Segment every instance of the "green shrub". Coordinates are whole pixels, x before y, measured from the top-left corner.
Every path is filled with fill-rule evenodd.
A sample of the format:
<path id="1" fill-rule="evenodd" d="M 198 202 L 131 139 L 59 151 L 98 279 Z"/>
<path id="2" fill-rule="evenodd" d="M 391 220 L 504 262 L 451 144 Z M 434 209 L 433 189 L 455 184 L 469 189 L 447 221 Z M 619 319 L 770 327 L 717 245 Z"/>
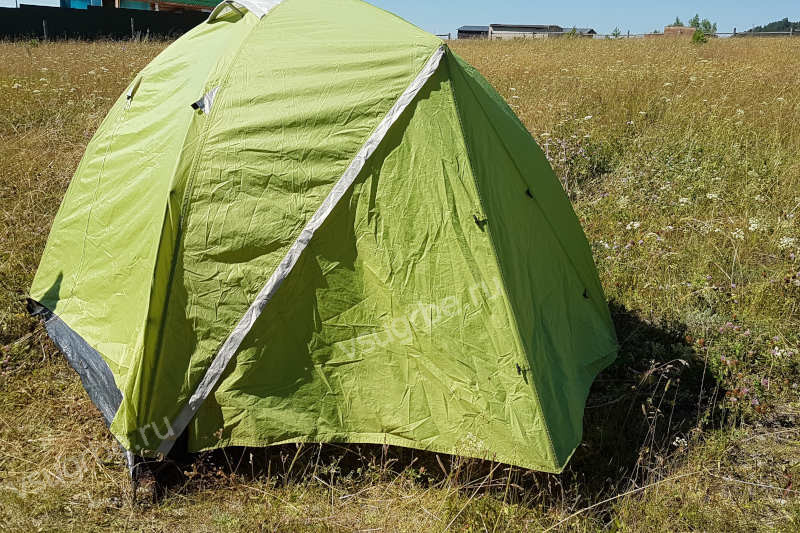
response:
<path id="1" fill-rule="evenodd" d="M 696 44 L 704 44 L 708 42 L 708 38 L 704 31 L 698 28 L 693 35 L 692 42 Z"/>

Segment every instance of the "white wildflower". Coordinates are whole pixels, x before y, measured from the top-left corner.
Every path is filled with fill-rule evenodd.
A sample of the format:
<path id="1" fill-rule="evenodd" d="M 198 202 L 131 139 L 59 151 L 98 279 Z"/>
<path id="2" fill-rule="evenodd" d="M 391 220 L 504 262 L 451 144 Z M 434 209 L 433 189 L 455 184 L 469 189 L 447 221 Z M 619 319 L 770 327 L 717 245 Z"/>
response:
<path id="1" fill-rule="evenodd" d="M 797 242 L 796 238 L 792 237 L 782 237 L 779 242 L 779 246 L 781 249 L 785 249 L 792 248 L 796 246 Z"/>
<path id="2" fill-rule="evenodd" d="M 744 240 L 745 236 L 744 233 L 742 229 L 737 229 L 731 233 L 731 236 L 735 239 L 740 240 Z"/>
<path id="3" fill-rule="evenodd" d="M 631 221 L 626 227 L 627 230 L 638 229 L 641 225 L 641 223 L 637 221 Z"/>
<path id="4" fill-rule="evenodd" d="M 760 221 L 756 218 L 751 218 L 749 221 L 749 225 L 748 227 L 749 231 L 754 232 L 759 230 L 761 226 Z"/>
<path id="5" fill-rule="evenodd" d="M 679 197 L 679 204 L 682 205 L 686 205 L 690 204 L 690 199 L 685 197 L 681 197 L 680 199 Z"/>
<path id="6" fill-rule="evenodd" d="M 719 195 L 715 193 L 709 193 L 705 196 L 710 200 L 714 200 L 719 199 Z"/>
<path id="7" fill-rule="evenodd" d="M 585 118 L 583 119 L 587 121 L 592 119 L 594 117 L 591 115 L 589 115 L 585 117 L 583 117 Z"/>

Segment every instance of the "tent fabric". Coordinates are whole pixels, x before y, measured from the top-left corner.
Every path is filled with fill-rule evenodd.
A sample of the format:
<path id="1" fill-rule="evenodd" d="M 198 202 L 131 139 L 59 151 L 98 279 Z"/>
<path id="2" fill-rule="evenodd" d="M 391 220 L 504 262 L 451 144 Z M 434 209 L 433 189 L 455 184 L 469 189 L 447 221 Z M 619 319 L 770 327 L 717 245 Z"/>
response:
<path id="1" fill-rule="evenodd" d="M 583 408 L 594 375 L 616 357 L 616 339 L 603 293 L 581 225 L 539 147 L 505 102 L 478 73 L 433 36 L 388 13 L 356 0 L 283 0 L 261 17 L 247 9 L 221 11 L 170 46 L 140 73 L 113 108 L 90 143 L 55 220 L 30 294 L 104 359 L 122 398 L 109 429 L 126 449 L 145 457 L 168 451 L 183 433 L 190 451 L 299 442 L 339 442 L 390 444 L 499 461 L 545 471 L 560 472 L 581 440 Z M 190 107 L 213 91 L 213 106 Z"/>
<path id="2" fill-rule="evenodd" d="M 347 169 L 306 225 L 253 303 L 222 346 L 212 362 L 203 379 L 184 408 L 172 424 L 175 433 L 182 433 L 197 410 L 217 383 L 221 375 L 262 312 L 295 266 L 300 256 L 308 246 L 315 233 L 325 221 L 358 176 L 365 164 L 387 132 L 417 95 L 422 88 L 436 71 L 444 53 L 444 48 L 440 47 L 428 61 L 420 73 L 395 104 L 356 155 Z M 165 454 L 170 451 L 173 439 L 164 439 L 158 451 Z"/>

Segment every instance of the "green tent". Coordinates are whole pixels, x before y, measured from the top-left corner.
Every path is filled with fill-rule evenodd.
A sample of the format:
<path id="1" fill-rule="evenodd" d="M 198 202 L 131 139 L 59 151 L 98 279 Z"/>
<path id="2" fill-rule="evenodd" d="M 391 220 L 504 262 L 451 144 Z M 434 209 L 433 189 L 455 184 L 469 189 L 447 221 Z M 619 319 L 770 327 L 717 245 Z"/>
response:
<path id="1" fill-rule="evenodd" d="M 519 119 L 483 77 L 437 38 L 388 13 L 356 0 L 238 0 L 219 5 L 205 22 L 167 48 L 133 80 L 92 139 L 58 213 L 31 291 L 31 311 L 41 316 L 129 457 L 168 454 L 176 443 L 190 451 L 303 442 L 379 443 L 489 459 L 549 472 L 561 471 L 581 440 L 584 404 L 594 376 L 617 356 L 616 336 L 587 241 L 567 198 L 543 154 Z"/>

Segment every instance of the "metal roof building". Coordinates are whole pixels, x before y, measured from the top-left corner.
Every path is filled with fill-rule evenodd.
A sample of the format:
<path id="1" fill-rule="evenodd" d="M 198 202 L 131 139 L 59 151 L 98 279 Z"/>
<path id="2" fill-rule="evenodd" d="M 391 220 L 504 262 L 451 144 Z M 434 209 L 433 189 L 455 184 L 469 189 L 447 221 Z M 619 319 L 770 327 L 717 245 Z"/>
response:
<path id="1" fill-rule="evenodd" d="M 489 34 L 489 26 L 473 26 L 468 25 L 458 28 L 458 39 L 483 39 L 488 38 Z"/>
<path id="2" fill-rule="evenodd" d="M 555 25 L 526 25 L 504 24 L 491 24 L 489 27 L 489 39 L 499 40 L 503 40 L 521 38 L 544 38 L 548 37 L 552 34 L 560 34 L 565 31 L 561 26 Z"/>

